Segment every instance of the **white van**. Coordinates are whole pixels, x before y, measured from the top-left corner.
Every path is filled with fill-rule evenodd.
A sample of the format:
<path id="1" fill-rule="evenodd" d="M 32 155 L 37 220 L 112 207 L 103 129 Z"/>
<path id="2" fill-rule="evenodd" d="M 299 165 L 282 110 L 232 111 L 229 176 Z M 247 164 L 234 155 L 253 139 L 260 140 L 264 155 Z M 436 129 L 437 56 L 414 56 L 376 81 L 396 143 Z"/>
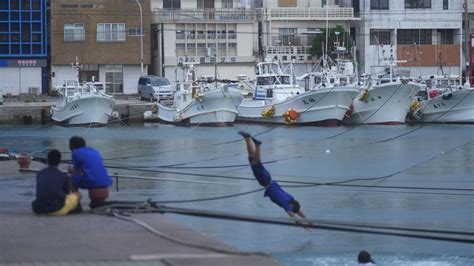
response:
<path id="1" fill-rule="evenodd" d="M 138 95 L 139 100 L 147 99 L 151 101 L 155 101 L 155 100 L 159 102 L 165 100 L 173 100 L 173 89 L 168 79 L 167 78 L 153 75 L 146 75 L 148 76 L 143 76 L 139 78 L 137 89 Z"/>

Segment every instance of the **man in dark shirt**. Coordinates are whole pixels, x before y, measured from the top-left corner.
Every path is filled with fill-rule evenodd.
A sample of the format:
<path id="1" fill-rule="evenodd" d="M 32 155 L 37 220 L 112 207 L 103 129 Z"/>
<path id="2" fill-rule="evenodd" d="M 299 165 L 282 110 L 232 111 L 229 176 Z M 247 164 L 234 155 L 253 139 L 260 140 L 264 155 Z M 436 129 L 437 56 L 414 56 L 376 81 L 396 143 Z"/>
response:
<path id="1" fill-rule="evenodd" d="M 283 190 L 276 181 L 272 180 L 270 173 L 266 170 L 260 160 L 260 147 L 262 143 L 258 140 L 254 138 L 248 133 L 243 131 L 237 132 L 245 139 L 251 168 L 255 177 L 261 186 L 263 186 L 265 189 L 264 197 L 269 197 L 271 201 L 279 206 L 284 209 L 287 214 L 292 218 L 296 217 L 296 214 L 302 218 L 306 218 L 304 214 L 300 209 L 300 204 L 295 200 L 293 196 Z M 251 141 L 254 141 L 255 149 L 253 146 Z"/>
<path id="2" fill-rule="evenodd" d="M 99 152 L 93 148 L 89 147 L 86 147 L 86 142 L 82 137 L 74 136 L 70 138 L 69 145 L 72 153 L 71 157 L 73 165 L 69 170 L 74 187 L 89 190 L 89 196 L 91 200 L 90 206 L 93 207 L 100 206 L 108 196 L 108 187 L 112 185 L 112 180 L 104 166 L 102 158 Z"/>
<path id="3" fill-rule="evenodd" d="M 67 174 L 60 171 L 57 167 L 61 160 L 61 153 L 57 150 L 52 150 L 48 153 L 47 160 L 48 166 L 37 173 L 36 180 L 36 198 L 32 203 L 32 209 L 37 214 L 57 215 L 58 216 L 65 215 L 76 209 L 80 198 L 80 192 L 70 192 L 71 188 L 70 180 Z"/>

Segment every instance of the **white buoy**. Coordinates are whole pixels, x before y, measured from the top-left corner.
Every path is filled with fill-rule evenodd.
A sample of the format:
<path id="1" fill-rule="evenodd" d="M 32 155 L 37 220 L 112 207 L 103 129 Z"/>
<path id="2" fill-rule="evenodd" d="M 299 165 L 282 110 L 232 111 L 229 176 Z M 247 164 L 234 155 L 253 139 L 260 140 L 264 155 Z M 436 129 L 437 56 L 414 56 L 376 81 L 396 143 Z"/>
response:
<path id="1" fill-rule="evenodd" d="M 328 149 L 324 152 L 328 153 L 332 152 Z"/>

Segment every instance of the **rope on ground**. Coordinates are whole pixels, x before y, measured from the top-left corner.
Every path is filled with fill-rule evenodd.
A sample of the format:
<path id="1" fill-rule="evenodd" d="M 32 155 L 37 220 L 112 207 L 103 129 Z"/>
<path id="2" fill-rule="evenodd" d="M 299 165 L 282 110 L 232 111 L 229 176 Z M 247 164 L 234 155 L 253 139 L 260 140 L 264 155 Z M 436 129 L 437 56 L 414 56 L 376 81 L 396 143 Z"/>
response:
<path id="1" fill-rule="evenodd" d="M 453 242 L 474 244 L 474 232 L 461 230 L 447 230 L 420 228 L 404 227 L 387 225 L 344 222 L 327 220 L 305 219 L 271 218 L 237 214 L 224 212 L 203 210 L 169 207 L 157 204 L 161 203 L 148 201 L 146 207 L 133 204 L 121 204 L 106 206 L 94 211 L 95 213 L 112 212 L 116 210 L 124 211 L 128 210 L 137 213 L 170 213 L 229 220 L 269 224 L 292 226 L 325 230 L 339 231 L 357 233 L 362 233 L 397 236 L 415 238 L 444 241 Z"/>
<path id="2" fill-rule="evenodd" d="M 265 253 L 261 252 L 245 252 L 235 251 L 214 247 L 197 244 L 187 242 L 164 233 L 156 229 L 142 221 L 131 217 L 125 213 L 114 210 L 111 208 L 103 209 L 98 207 L 98 210 L 92 210 L 93 213 L 98 214 L 104 214 L 126 221 L 136 224 L 144 228 L 155 235 L 167 240 L 184 246 L 221 253 L 224 254 L 244 256 L 262 256 L 269 257 L 269 255 Z M 141 208 L 146 207 L 141 204 L 135 206 L 131 205 L 131 210 L 134 212 Z"/>

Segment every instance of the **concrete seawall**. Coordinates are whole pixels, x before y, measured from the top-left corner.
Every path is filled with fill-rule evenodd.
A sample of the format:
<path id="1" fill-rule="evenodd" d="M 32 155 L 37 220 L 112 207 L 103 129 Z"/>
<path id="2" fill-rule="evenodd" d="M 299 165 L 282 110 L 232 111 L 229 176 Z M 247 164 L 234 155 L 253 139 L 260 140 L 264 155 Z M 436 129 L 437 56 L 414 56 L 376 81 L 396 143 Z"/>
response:
<path id="1" fill-rule="evenodd" d="M 48 124 L 53 122 L 50 118 L 51 106 L 55 104 L 58 100 L 58 98 L 50 97 L 34 97 L 30 98 L 24 98 L 4 99 L 4 103 L 0 105 L 0 124 Z M 113 111 L 119 112 L 119 117 L 115 119 L 112 117 L 110 121 L 122 119 L 128 123 L 143 123 L 143 113 L 151 108 L 151 103 L 135 100 L 124 98 L 126 99 L 117 99 Z"/>
<path id="2" fill-rule="evenodd" d="M 180 241 L 174 241 L 154 234 L 139 225 L 110 216 L 93 214 L 89 211 L 87 195 L 83 190 L 82 205 L 84 209 L 83 213 L 57 217 L 34 215 L 31 209 L 31 202 L 35 197 L 35 173 L 18 173 L 18 164 L 12 160 L 0 161 L 0 265 L 103 265 L 173 265 L 177 266 L 196 265 L 227 265 L 231 266 L 250 265 L 274 266 L 279 264 L 269 256 L 250 254 L 239 251 L 225 244 L 177 223 L 168 216 L 161 214 L 134 214 L 130 217 L 148 225 L 166 236 L 170 236 Z M 29 168 L 40 169 L 45 166 L 33 161 Z M 114 194 L 111 190 L 110 198 L 114 201 Z M 62 164 L 60 168 L 66 166 Z"/>

